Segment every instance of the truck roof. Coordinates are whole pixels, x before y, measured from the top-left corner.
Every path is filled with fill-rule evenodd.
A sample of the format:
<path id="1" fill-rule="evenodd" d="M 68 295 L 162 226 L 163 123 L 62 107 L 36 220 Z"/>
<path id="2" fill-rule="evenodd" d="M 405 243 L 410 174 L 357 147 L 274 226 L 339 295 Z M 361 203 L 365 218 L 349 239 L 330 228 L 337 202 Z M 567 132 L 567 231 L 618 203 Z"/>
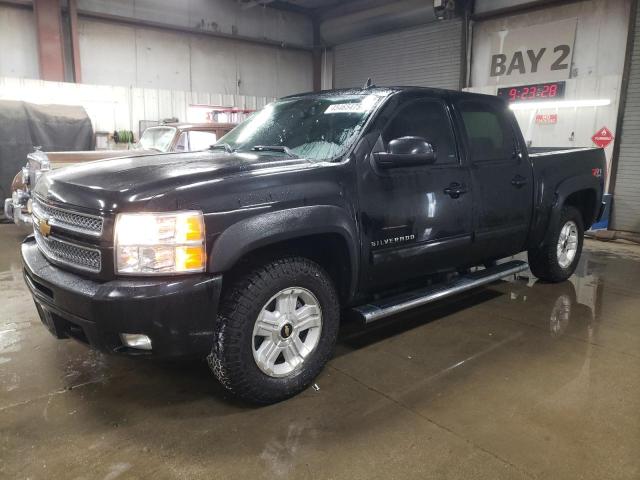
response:
<path id="1" fill-rule="evenodd" d="M 454 99 L 458 97 L 476 98 L 480 97 L 484 99 L 491 98 L 500 102 L 504 102 L 504 100 L 494 95 L 483 94 L 453 90 L 427 87 L 409 86 L 397 86 L 381 87 L 373 86 L 368 88 L 352 88 L 324 90 L 317 92 L 309 92 L 291 95 L 281 98 L 297 98 L 305 96 L 318 96 L 316 97 L 343 95 L 362 95 L 373 94 L 381 96 L 389 96 L 401 92 L 429 93 L 429 94 L 440 97 L 448 97 Z"/>

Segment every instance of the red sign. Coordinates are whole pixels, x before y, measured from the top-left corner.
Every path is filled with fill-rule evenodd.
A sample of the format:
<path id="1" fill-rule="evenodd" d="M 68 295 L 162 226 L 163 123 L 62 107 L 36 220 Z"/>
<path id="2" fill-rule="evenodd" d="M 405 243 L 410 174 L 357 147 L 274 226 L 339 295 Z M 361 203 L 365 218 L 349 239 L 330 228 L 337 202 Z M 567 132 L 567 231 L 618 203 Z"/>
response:
<path id="1" fill-rule="evenodd" d="M 601 148 L 605 148 L 613 141 L 614 137 L 611 131 L 607 127 L 603 127 L 597 131 L 591 138 L 594 144 Z"/>
<path id="2" fill-rule="evenodd" d="M 558 115 L 556 114 L 536 114 L 535 121 L 538 124 L 557 124 L 558 119 Z"/>

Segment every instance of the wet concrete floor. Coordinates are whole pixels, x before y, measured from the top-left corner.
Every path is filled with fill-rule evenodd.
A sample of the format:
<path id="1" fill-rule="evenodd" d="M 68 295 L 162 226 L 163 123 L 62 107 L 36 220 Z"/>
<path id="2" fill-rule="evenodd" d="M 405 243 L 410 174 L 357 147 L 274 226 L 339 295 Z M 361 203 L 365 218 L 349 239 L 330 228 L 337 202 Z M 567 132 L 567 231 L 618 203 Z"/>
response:
<path id="1" fill-rule="evenodd" d="M 312 388 L 292 400 L 264 408 L 250 407 L 228 399 L 202 362 L 156 362 L 100 355 L 71 340 L 57 341 L 41 325 L 22 278 L 17 250 L 23 234 L 11 225 L 0 225 L 0 479 L 222 478 L 336 478 L 593 479 L 640 479 L 640 247 L 588 241 L 577 274 L 564 284 L 550 285 L 523 278 L 486 287 L 365 329 L 350 325 L 344 326 L 335 356 Z"/>

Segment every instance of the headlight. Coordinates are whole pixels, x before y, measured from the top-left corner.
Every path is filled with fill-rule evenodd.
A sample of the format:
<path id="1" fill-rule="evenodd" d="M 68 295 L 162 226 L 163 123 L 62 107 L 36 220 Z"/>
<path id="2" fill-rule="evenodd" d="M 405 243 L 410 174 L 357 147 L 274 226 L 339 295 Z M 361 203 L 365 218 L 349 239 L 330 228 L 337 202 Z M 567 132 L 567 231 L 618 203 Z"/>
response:
<path id="1" fill-rule="evenodd" d="M 161 275 L 200 272 L 204 271 L 206 263 L 204 222 L 202 213 L 195 211 L 183 211 L 185 212 L 162 213 L 118 214 L 115 229 L 116 271 L 120 274 L 145 275 Z"/>

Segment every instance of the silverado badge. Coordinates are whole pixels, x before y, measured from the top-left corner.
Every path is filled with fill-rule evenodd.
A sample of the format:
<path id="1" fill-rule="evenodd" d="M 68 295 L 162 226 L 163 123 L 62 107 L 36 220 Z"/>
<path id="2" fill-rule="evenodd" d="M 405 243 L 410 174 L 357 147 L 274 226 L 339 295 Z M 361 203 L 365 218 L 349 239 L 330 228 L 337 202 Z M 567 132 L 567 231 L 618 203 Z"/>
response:
<path id="1" fill-rule="evenodd" d="M 38 228 L 40 232 L 44 237 L 48 237 L 50 235 L 51 231 L 51 227 L 47 220 L 37 219 L 38 224 Z"/>

